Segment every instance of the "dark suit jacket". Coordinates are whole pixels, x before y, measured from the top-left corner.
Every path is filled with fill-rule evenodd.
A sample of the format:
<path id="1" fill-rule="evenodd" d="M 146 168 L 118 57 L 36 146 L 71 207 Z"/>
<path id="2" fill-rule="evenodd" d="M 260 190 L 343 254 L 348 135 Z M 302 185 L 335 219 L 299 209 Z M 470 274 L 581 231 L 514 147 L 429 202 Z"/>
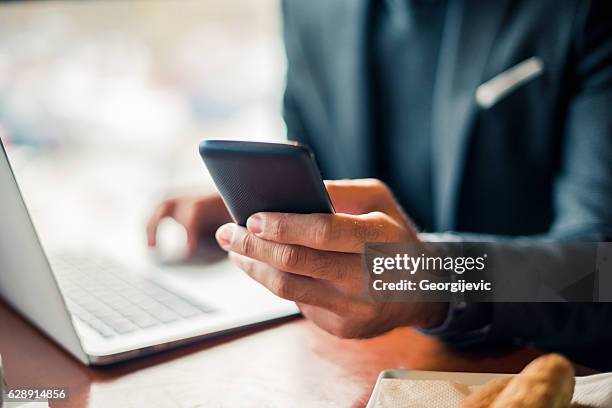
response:
<path id="1" fill-rule="evenodd" d="M 437 71 L 432 114 L 432 168 L 436 231 L 453 231 L 462 238 L 492 241 L 517 237 L 590 240 L 607 240 L 612 234 L 612 23 L 611 3 L 606 0 L 449 0 Z M 369 86 L 368 39 L 371 17 L 371 2 L 364 0 L 285 0 L 283 7 L 288 69 L 285 102 L 285 116 L 289 137 L 312 146 L 326 179 L 370 177 L 376 173 L 370 147 L 375 142 Z M 612 344 L 612 304 L 579 305 L 498 304 L 473 306 L 479 322 L 484 321 L 491 326 L 477 341 L 500 339 L 532 343 L 549 349 L 560 350 L 593 365 L 594 349 Z M 469 321 L 439 335 L 458 345 L 471 328 Z M 612 367 L 612 349 L 606 363 L 599 354 L 598 366 Z M 494 81 L 504 72 L 511 72 L 510 79 Z"/>

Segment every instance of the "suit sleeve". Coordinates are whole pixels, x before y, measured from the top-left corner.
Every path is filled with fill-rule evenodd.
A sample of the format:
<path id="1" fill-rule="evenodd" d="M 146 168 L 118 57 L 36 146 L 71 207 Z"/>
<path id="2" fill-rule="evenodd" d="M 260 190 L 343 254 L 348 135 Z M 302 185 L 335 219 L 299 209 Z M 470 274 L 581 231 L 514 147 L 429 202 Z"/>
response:
<path id="1" fill-rule="evenodd" d="M 563 153 L 561 169 L 554 188 L 555 219 L 549 233 L 539 237 L 522 237 L 521 240 L 534 240 L 612 241 L 612 24 L 611 4 L 606 1 L 581 2 L 584 7 L 582 14 L 577 16 L 572 51 L 568 63 L 572 78 L 570 85 L 571 96 L 565 117 L 558 119 L 565 122 Z M 471 304 L 464 310 L 452 310 L 447 320 L 441 327 L 425 332 L 437 336 L 454 345 L 463 346 L 495 341 L 512 342 L 518 344 L 531 344 L 545 349 L 565 352 L 579 359 L 589 350 L 601 349 L 612 342 L 612 303 L 586 304 L 498 303 L 494 304 Z M 467 241 L 497 241 L 514 238 L 456 233 L 453 237 Z M 593 366 L 599 362 L 586 361 Z M 607 352 L 599 355 L 611 355 Z"/>

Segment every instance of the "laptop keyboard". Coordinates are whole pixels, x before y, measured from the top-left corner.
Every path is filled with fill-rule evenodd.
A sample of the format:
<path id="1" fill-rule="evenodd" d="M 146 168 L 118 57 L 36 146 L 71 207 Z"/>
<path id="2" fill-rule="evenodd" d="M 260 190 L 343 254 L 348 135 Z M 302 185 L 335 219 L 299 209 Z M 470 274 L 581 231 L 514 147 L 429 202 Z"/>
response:
<path id="1" fill-rule="evenodd" d="M 208 304 L 184 297 L 158 284 L 152 280 L 129 272 L 119 264 L 106 259 L 72 258 L 64 257 L 52 265 L 70 313 L 105 337 L 111 337 L 136 332 L 136 331 L 173 323 L 185 319 L 197 318 L 214 311 Z"/>

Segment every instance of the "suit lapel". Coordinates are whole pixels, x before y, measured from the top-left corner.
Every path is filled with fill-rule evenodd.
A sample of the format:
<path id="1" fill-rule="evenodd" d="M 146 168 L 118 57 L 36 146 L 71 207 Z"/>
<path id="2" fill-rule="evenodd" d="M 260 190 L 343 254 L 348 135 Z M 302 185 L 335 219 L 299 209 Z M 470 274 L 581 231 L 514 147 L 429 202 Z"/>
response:
<path id="1" fill-rule="evenodd" d="M 482 79 L 484 70 L 496 35 L 500 27 L 509 0 L 482 1 L 474 0 L 449 0 L 445 26 L 440 51 L 436 84 L 434 93 L 432 121 L 432 170 L 436 223 L 438 230 L 451 230 L 455 228 L 459 190 L 474 117 L 476 112 L 475 91 Z"/>

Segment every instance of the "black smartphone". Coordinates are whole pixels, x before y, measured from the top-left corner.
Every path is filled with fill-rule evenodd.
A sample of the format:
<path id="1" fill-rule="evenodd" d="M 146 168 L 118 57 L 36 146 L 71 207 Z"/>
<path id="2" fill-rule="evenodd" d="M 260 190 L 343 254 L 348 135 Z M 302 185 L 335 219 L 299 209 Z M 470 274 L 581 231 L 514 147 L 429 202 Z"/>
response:
<path id="1" fill-rule="evenodd" d="M 231 215 L 237 224 L 245 226 L 248 217 L 257 212 L 280 212 L 305 214 L 314 213 L 333 213 L 334 209 L 324 184 L 312 151 L 305 145 L 289 143 L 277 143 L 213 140 L 203 140 L 199 146 L 199 152 Z"/>

